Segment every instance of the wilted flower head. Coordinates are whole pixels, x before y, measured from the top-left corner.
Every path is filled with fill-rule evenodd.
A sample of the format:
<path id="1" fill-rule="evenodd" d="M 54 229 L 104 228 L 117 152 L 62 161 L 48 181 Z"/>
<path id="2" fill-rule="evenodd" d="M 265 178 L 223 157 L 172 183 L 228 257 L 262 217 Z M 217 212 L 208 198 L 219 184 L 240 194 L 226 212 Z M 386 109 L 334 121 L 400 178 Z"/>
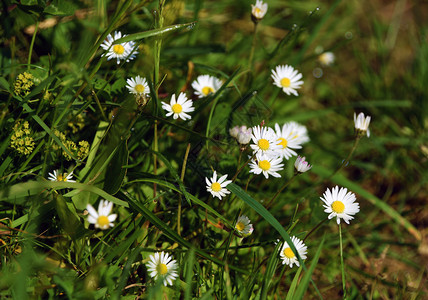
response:
<path id="1" fill-rule="evenodd" d="M 362 135 L 367 134 L 367 137 L 371 136 L 370 135 L 370 131 L 368 128 L 370 123 L 371 117 L 369 116 L 366 117 L 365 118 L 364 113 L 360 113 L 357 117 L 356 113 L 354 113 L 354 119 L 355 127 L 357 135 L 362 136 Z"/>
<path id="2" fill-rule="evenodd" d="M 253 225 L 252 225 L 250 220 L 247 216 L 243 215 L 239 217 L 236 223 L 235 228 L 245 237 L 247 237 L 252 234 L 253 230 L 254 230 Z"/>
<path id="3" fill-rule="evenodd" d="M 306 160 L 305 162 L 305 157 L 298 156 L 296 160 L 294 165 L 298 173 L 303 173 L 311 169 L 312 167 Z"/>

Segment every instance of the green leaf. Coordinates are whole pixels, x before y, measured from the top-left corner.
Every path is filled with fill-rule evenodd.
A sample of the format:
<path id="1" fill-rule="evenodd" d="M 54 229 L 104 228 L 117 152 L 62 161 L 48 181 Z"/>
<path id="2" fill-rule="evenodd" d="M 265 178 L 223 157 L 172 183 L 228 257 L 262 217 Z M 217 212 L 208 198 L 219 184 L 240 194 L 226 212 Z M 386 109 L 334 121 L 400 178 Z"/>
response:
<path id="1" fill-rule="evenodd" d="M 160 28 L 128 35 L 117 40 L 115 40 L 115 43 L 122 43 L 126 42 L 139 40 L 145 38 L 158 35 L 177 30 L 181 28 L 187 27 L 189 29 L 193 29 L 193 28 L 196 23 L 197 22 L 191 22 L 189 23 L 172 25 L 167 27 Z"/>
<path id="2" fill-rule="evenodd" d="M 313 272 L 318 262 L 321 252 L 325 239 L 325 235 L 317 249 L 317 251 L 313 259 L 309 268 L 304 274 L 302 279 L 296 291 L 295 296 L 291 299 L 303 299 L 305 293 L 308 287 L 309 283 L 312 279 L 311 278 Z M 319 291 L 317 290 L 317 291 L 319 295 Z"/>
<path id="3" fill-rule="evenodd" d="M 5 90 L 10 91 L 10 86 L 8 82 L 4 77 L 0 77 L 0 86 L 5 89 Z"/>
<path id="4" fill-rule="evenodd" d="M 301 268 L 300 266 L 294 277 L 287 294 L 286 300 L 291 300 L 295 299 L 294 297 L 295 291 L 297 287 L 298 281 L 302 270 L 302 266 Z"/>
<path id="5" fill-rule="evenodd" d="M 53 0 L 44 10 L 44 13 L 59 16 L 66 16 L 73 15 L 74 13 L 77 8 L 73 3 L 72 1 L 57 0 Z"/>
<path id="6" fill-rule="evenodd" d="M 104 184 L 104 190 L 108 193 L 113 195 L 117 193 L 121 186 L 124 179 L 126 175 L 127 168 L 123 168 L 123 166 L 127 165 L 128 161 L 129 153 L 126 139 L 118 148 L 108 166 L 108 172 L 106 172 Z"/>
<path id="7" fill-rule="evenodd" d="M 6 201 L 10 203 L 22 204 L 27 203 L 26 197 L 37 195 L 41 193 L 46 189 L 53 188 L 51 189 L 59 190 L 67 188 L 80 190 L 84 191 L 88 191 L 97 195 L 115 204 L 127 207 L 129 206 L 128 203 L 115 197 L 96 187 L 88 184 L 69 182 L 36 181 L 27 181 L 29 182 L 19 183 L 14 185 L 0 190 L 0 201 Z"/>

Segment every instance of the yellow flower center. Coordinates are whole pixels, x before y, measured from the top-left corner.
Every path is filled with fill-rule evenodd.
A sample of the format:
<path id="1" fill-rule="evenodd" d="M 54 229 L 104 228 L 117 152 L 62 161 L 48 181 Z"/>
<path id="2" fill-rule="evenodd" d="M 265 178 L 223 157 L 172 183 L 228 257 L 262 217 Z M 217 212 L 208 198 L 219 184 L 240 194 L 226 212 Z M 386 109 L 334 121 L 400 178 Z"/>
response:
<path id="1" fill-rule="evenodd" d="M 245 226 L 242 222 L 237 222 L 236 227 L 237 230 L 240 231 L 244 230 Z"/>
<path id="2" fill-rule="evenodd" d="M 110 221 L 109 221 L 107 216 L 99 216 L 97 220 L 97 225 L 98 223 L 99 227 L 103 228 L 109 225 L 110 223 Z"/>
<path id="3" fill-rule="evenodd" d="M 337 200 L 332 203 L 331 207 L 333 211 L 333 212 L 338 213 L 343 213 L 345 209 L 345 205 L 340 201 Z"/>
<path id="4" fill-rule="evenodd" d="M 271 165 L 269 161 L 267 160 L 262 160 L 264 161 L 259 161 L 259 164 L 258 164 L 260 168 L 264 171 L 268 171 L 271 167 Z"/>
<path id="5" fill-rule="evenodd" d="M 66 177 L 65 178 L 62 174 L 58 174 L 57 179 L 57 181 L 66 181 L 67 180 Z"/>
<path id="6" fill-rule="evenodd" d="M 214 92 L 214 89 L 210 87 L 206 86 L 202 88 L 202 94 L 204 94 L 206 96 L 209 94 Z"/>
<path id="7" fill-rule="evenodd" d="M 139 93 L 143 93 L 145 89 L 145 87 L 143 85 L 139 84 L 138 83 L 135 87 L 135 90 Z"/>
<path id="8" fill-rule="evenodd" d="M 173 112 L 178 114 L 182 112 L 183 109 L 181 105 L 177 103 L 178 104 L 174 104 L 172 107 L 172 110 Z"/>
<path id="9" fill-rule="evenodd" d="M 160 275 L 164 275 L 167 274 L 168 270 L 167 266 L 165 264 L 161 263 L 157 266 L 157 271 Z"/>
<path id="10" fill-rule="evenodd" d="M 261 13 L 261 9 L 257 7 L 255 9 L 255 14 L 260 14 Z"/>
<path id="11" fill-rule="evenodd" d="M 280 82 L 281 86 L 284 87 L 289 87 L 291 82 L 290 79 L 285 77 L 286 78 L 282 78 Z"/>
<path id="12" fill-rule="evenodd" d="M 114 45 L 113 48 L 113 52 L 116 54 L 120 55 L 124 53 L 125 49 L 122 45 L 118 44 L 116 45 Z"/>
<path id="13" fill-rule="evenodd" d="M 293 251 L 292 251 L 290 247 L 287 248 L 283 250 L 283 254 L 288 258 L 291 259 L 295 257 L 295 255 Z"/>
<path id="14" fill-rule="evenodd" d="M 261 138 L 258 142 L 258 145 L 260 149 L 265 151 L 268 150 L 270 145 L 268 140 L 262 138 L 262 140 Z"/>
<path id="15" fill-rule="evenodd" d="M 288 141 L 284 138 L 280 137 L 282 138 L 280 138 L 277 140 L 281 142 L 278 143 L 278 145 L 282 145 L 284 150 L 287 146 L 288 145 Z"/>
<path id="16" fill-rule="evenodd" d="M 221 186 L 218 182 L 214 182 L 213 184 L 212 182 L 211 188 L 214 192 L 218 192 L 221 191 L 222 187 Z"/>

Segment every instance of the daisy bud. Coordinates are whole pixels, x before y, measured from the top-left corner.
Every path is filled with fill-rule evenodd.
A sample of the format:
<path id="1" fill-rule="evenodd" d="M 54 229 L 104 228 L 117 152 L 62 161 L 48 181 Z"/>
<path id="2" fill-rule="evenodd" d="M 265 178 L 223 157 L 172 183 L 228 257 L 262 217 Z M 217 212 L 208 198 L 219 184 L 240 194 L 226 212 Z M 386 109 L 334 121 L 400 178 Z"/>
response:
<path id="1" fill-rule="evenodd" d="M 305 157 L 298 156 L 296 160 L 294 165 L 296 169 L 297 173 L 303 173 L 311 169 L 312 167 L 306 160 L 305 162 Z"/>
<path id="2" fill-rule="evenodd" d="M 371 136 L 370 135 L 370 131 L 368 128 L 370 123 L 371 117 L 369 116 L 365 117 L 363 113 L 361 113 L 357 116 L 356 117 L 356 113 L 354 113 L 354 117 L 355 129 L 358 136 L 361 136 L 367 134 L 367 137 Z"/>

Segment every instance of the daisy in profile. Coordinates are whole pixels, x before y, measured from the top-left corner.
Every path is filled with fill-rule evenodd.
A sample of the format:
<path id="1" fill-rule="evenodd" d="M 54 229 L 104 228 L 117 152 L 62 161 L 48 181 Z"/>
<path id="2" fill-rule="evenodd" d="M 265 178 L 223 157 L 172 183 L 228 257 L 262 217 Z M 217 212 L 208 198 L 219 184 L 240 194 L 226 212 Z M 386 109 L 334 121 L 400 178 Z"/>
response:
<path id="1" fill-rule="evenodd" d="M 335 55 L 331 52 L 324 52 L 318 56 L 318 60 L 321 65 L 325 66 L 329 66 L 334 63 L 335 59 Z"/>
<path id="2" fill-rule="evenodd" d="M 295 131 L 295 127 L 286 122 L 281 128 L 278 124 L 275 124 L 275 131 L 277 139 L 277 144 L 281 147 L 279 151 L 277 150 L 279 154 L 282 158 L 287 160 L 293 156 L 295 156 L 298 154 L 293 149 L 301 149 L 302 147 L 300 143 L 301 139 L 295 137 L 298 136 Z"/>
<path id="3" fill-rule="evenodd" d="M 252 233 L 254 229 L 252 224 L 251 223 L 250 219 L 246 216 L 245 215 L 241 215 L 238 219 L 235 226 L 236 230 L 245 237 L 247 237 L 252 234 Z"/>
<path id="4" fill-rule="evenodd" d="M 295 263 L 298 268 L 300 266 L 298 258 L 290 247 L 288 243 L 284 241 L 284 244 L 280 252 L 280 256 L 282 260 L 282 264 L 286 264 L 290 266 L 291 269 Z M 294 236 L 291 239 L 292 243 L 293 241 L 294 246 L 297 251 L 299 256 L 303 260 L 307 258 L 306 253 L 307 255 L 307 246 L 301 240 Z"/>
<path id="5" fill-rule="evenodd" d="M 291 138 L 294 140 L 298 141 L 298 143 L 302 144 L 306 143 L 310 140 L 308 134 L 306 126 L 305 126 L 293 121 L 291 121 L 286 123 L 288 128 L 289 127 L 291 128 L 290 133 L 291 131 Z"/>
<path id="6" fill-rule="evenodd" d="M 267 180 L 269 176 L 270 175 L 274 177 L 280 177 L 282 176 L 276 172 L 279 171 L 283 170 L 282 158 L 280 157 L 275 158 L 273 157 L 269 157 L 263 154 L 256 154 L 256 159 L 251 161 L 249 165 L 250 165 L 250 173 L 258 174 L 263 173 L 263 174 Z"/>
<path id="7" fill-rule="evenodd" d="M 150 255 L 149 259 L 150 259 L 147 265 L 148 272 L 150 273 L 150 276 L 156 280 L 161 280 L 165 286 L 169 285 L 173 285 L 173 281 L 178 277 L 177 268 L 177 264 L 173 257 L 166 253 L 162 252 L 158 252 L 153 255 Z"/>
<path id="8" fill-rule="evenodd" d="M 217 180 L 217 175 L 215 170 L 211 179 L 205 178 L 207 184 L 206 189 L 207 187 L 207 191 L 211 193 L 213 197 L 218 197 L 221 201 L 222 197 L 223 197 L 230 193 L 226 188 L 228 184 L 229 184 L 233 181 L 229 180 L 226 180 L 226 179 L 228 175 L 226 174 L 221 177 Z"/>
<path id="9" fill-rule="evenodd" d="M 56 181 L 71 182 L 77 182 L 71 178 L 73 178 L 73 172 L 68 173 L 60 173 L 59 170 L 54 170 L 53 173 L 49 173 L 49 175 L 48 179 L 52 181 Z"/>
<path id="10" fill-rule="evenodd" d="M 126 88 L 128 88 L 129 92 L 137 96 L 144 96 L 150 93 L 148 85 L 146 79 L 141 77 L 139 75 L 134 78 L 128 78 L 126 82 L 127 82 L 127 84 Z"/>
<path id="11" fill-rule="evenodd" d="M 221 87 L 222 83 L 218 78 L 208 75 L 200 75 L 202 76 L 198 76 L 196 80 L 192 82 L 192 87 L 195 91 L 195 93 L 199 98 L 208 96 L 209 95 L 214 93 Z"/>
<path id="12" fill-rule="evenodd" d="M 356 201 L 356 197 L 354 193 L 350 192 L 345 188 L 340 188 L 337 186 L 330 191 L 328 187 L 321 198 L 324 203 L 325 212 L 329 214 L 328 219 L 331 219 L 336 216 L 337 224 L 340 224 L 340 219 L 343 219 L 348 225 L 350 220 L 354 218 L 353 216 L 360 211 L 359 205 Z"/>
<path id="13" fill-rule="evenodd" d="M 255 21 L 260 21 L 264 17 L 266 13 L 268 8 L 268 4 L 266 3 L 262 3 L 264 2 L 260 0 L 256 0 L 256 4 L 255 5 L 251 5 L 252 7 L 252 15 L 253 21 L 255 18 Z"/>
<path id="14" fill-rule="evenodd" d="M 357 135 L 363 135 L 367 134 L 367 137 L 370 137 L 370 131 L 368 128 L 370 123 L 371 117 L 369 116 L 365 117 L 363 113 L 358 114 L 358 117 L 355 112 L 354 115 L 354 120 L 355 128 Z"/>
<path id="15" fill-rule="evenodd" d="M 312 167 L 306 160 L 305 162 L 305 157 L 298 156 L 296 160 L 294 165 L 297 173 L 302 173 L 306 172 L 312 168 Z"/>
<path id="16" fill-rule="evenodd" d="M 108 52 L 103 55 L 107 56 L 107 60 L 113 59 L 117 59 L 117 64 L 119 64 L 121 60 L 126 60 L 127 63 L 134 58 L 137 51 L 132 49 L 135 47 L 135 43 L 133 41 L 121 43 L 113 43 L 117 40 L 127 35 L 122 35 L 120 31 L 115 31 L 113 37 L 110 33 L 106 39 L 101 45 L 102 48 Z"/>
<path id="17" fill-rule="evenodd" d="M 101 200 L 98 207 L 98 212 L 91 206 L 93 205 L 88 204 L 86 208 L 89 214 L 88 218 L 88 222 L 95 225 L 95 228 L 99 228 L 103 230 L 105 230 L 115 225 L 113 223 L 117 217 L 117 215 L 115 214 L 110 214 L 112 210 L 113 206 L 113 203 L 106 200 Z"/>
<path id="18" fill-rule="evenodd" d="M 249 145 L 253 149 L 254 153 L 264 154 L 271 157 L 276 157 L 280 155 L 279 151 L 283 148 L 279 145 L 277 141 L 278 139 L 273 129 L 269 127 L 261 126 L 256 126 L 252 128 L 252 140 L 254 144 Z"/>
<path id="19" fill-rule="evenodd" d="M 162 102 L 162 108 L 167 111 L 166 117 L 167 116 L 168 117 L 172 115 L 174 119 L 180 118 L 184 120 L 189 119 L 191 119 L 191 115 L 187 114 L 189 112 L 193 112 L 195 108 L 191 105 L 193 105 L 193 101 L 189 99 L 187 99 L 186 95 L 184 93 L 180 93 L 177 100 L 175 94 L 172 95 L 171 99 L 170 104 L 168 104 L 164 102 Z"/>
<path id="20" fill-rule="evenodd" d="M 274 81 L 274 85 L 284 90 L 282 91 L 288 95 L 292 94 L 298 96 L 296 89 L 299 89 L 303 83 L 300 79 L 302 78 L 302 74 L 300 73 L 291 66 L 285 65 L 278 65 L 274 71 L 273 69 L 271 75 Z"/>

